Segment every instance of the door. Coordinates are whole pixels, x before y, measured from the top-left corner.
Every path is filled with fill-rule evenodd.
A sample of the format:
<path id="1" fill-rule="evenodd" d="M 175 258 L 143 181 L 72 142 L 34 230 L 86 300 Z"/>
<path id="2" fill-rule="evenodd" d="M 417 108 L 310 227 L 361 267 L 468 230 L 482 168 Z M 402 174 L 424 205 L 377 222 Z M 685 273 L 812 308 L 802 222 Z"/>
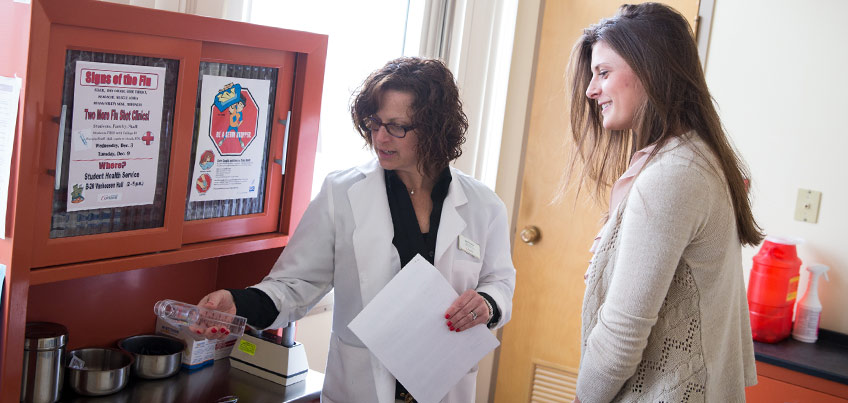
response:
<path id="1" fill-rule="evenodd" d="M 544 3 L 534 87 L 517 224 L 518 231 L 513 256 L 517 271 L 517 280 L 512 319 L 503 332 L 494 402 L 507 403 L 537 401 L 571 401 L 574 397 L 580 354 L 581 305 L 585 288 L 583 277 L 591 256 L 588 250 L 601 225 L 601 210 L 584 191 L 577 200 L 573 192 L 568 192 L 559 204 L 551 204 L 567 161 L 568 151 L 564 146 L 568 130 L 568 91 L 565 81 L 565 73 L 571 49 L 584 28 L 602 18 L 614 15 L 621 1 L 576 0 L 572 1 L 548 1 Z M 698 0 L 673 0 L 665 2 L 681 11 L 693 23 L 698 10 Z M 538 228 L 539 238 L 531 244 L 522 241 L 521 230 L 530 227 Z M 524 237 L 532 237 L 532 231 L 525 231 Z"/>

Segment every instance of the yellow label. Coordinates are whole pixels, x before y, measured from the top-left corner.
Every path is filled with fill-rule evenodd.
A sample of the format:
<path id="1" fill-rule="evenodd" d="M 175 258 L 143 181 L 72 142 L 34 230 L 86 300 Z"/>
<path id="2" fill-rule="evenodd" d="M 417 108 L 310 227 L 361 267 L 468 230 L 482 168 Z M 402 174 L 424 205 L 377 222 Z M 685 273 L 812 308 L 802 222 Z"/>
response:
<path id="1" fill-rule="evenodd" d="M 233 87 L 228 90 L 222 92 L 218 94 L 218 100 L 222 103 L 224 103 L 229 100 L 235 97 L 235 88 Z"/>
<path id="2" fill-rule="evenodd" d="M 787 302 L 795 300 L 797 295 L 797 290 L 798 286 L 799 276 L 792 277 L 789 281 L 788 287 L 789 291 L 787 294 L 786 300 Z"/>
<path id="3" fill-rule="evenodd" d="M 240 340 L 238 348 L 241 351 L 252 356 L 255 356 L 256 349 L 256 345 L 247 341 L 243 340 Z"/>

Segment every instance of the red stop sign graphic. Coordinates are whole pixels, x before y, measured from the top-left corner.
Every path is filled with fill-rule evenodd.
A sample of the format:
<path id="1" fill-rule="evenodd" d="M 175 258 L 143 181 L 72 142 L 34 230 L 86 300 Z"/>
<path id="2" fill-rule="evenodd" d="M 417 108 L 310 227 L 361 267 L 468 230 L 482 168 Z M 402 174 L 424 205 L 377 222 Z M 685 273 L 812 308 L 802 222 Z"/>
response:
<path id="1" fill-rule="evenodd" d="M 213 104 L 211 107 L 210 128 L 210 138 L 221 155 L 241 155 L 249 146 L 257 135 L 259 109 L 248 88 L 241 88 L 241 100 L 231 105 L 222 112 Z"/>

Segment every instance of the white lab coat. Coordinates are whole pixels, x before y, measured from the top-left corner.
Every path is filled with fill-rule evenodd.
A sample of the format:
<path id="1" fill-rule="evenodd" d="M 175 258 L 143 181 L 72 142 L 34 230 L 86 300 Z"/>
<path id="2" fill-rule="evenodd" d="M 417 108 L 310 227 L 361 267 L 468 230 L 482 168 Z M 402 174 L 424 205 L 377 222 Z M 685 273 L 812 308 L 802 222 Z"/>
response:
<path id="1" fill-rule="evenodd" d="M 360 166 L 328 175 L 319 194 L 310 204 L 285 249 L 267 277 L 255 287 L 265 292 L 273 299 L 281 314 L 269 328 L 279 328 L 304 316 L 326 293 L 335 287 L 335 299 L 332 332 L 322 397 L 323 402 L 394 403 L 395 378 L 349 329 L 348 324 L 394 276 L 401 268 L 399 255 L 392 243 L 393 226 L 387 199 L 384 172 L 377 160 Z M 502 315 L 498 327 L 510 320 L 516 272 L 511 259 L 506 209 L 501 200 L 486 186 L 451 167 L 452 180 L 442 210 L 435 252 L 435 266 L 459 294 L 471 288 L 486 293 L 495 300 Z M 476 366 L 444 397 L 443 402 L 470 403 L 475 399 Z M 482 258 L 478 259 L 459 249 L 457 240 L 460 234 L 479 244 Z"/>

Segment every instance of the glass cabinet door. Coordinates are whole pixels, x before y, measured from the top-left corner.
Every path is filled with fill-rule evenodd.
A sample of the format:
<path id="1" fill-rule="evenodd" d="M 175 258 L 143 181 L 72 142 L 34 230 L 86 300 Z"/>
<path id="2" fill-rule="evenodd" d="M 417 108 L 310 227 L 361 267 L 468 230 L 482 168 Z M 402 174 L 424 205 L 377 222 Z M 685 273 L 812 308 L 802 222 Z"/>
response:
<path id="1" fill-rule="evenodd" d="M 200 62 L 195 127 L 193 139 L 190 171 L 192 180 L 188 183 L 185 220 L 189 221 L 264 213 L 267 170 L 278 69 L 267 67 L 208 62 Z"/>
<path id="2" fill-rule="evenodd" d="M 273 232 L 279 227 L 284 163 L 294 76 L 295 53 L 205 43 L 197 75 L 197 98 L 185 206 L 183 242 L 187 243 Z"/>
<path id="3" fill-rule="evenodd" d="M 56 171 L 50 239 L 163 227 L 165 215 L 165 201 L 168 179 L 179 61 L 171 59 L 68 49 L 66 55 L 61 107 L 59 142 L 57 146 Z M 140 77 L 150 82 L 132 85 Z M 114 77 L 121 77 L 121 82 L 115 82 Z"/>
<path id="4" fill-rule="evenodd" d="M 36 267 L 179 248 L 180 242 L 184 189 L 183 182 L 172 178 L 185 177 L 196 77 L 187 71 L 197 72 L 200 42 L 144 35 L 110 32 L 107 36 L 99 30 L 57 26 L 52 31 L 47 57 L 48 73 L 43 103 L 42 150 L 37 203 L 40 211 L 51 212 L 39 217 L 36 226 L 34 262 Z"/>
<path id="5" fill-rule="evenodd" d="M 165 37 L 59 25 L 52 28 L 46 55 L 48 76 L 37 101 L 40 105 L 38 174 L 36 209 L 41 212 L 34 223 L 33 268 L 180 249 L 185 244 L 260 234 L 280 234 L 288 135 L 292 112 L 297 53 L 292 52 Z"/>

